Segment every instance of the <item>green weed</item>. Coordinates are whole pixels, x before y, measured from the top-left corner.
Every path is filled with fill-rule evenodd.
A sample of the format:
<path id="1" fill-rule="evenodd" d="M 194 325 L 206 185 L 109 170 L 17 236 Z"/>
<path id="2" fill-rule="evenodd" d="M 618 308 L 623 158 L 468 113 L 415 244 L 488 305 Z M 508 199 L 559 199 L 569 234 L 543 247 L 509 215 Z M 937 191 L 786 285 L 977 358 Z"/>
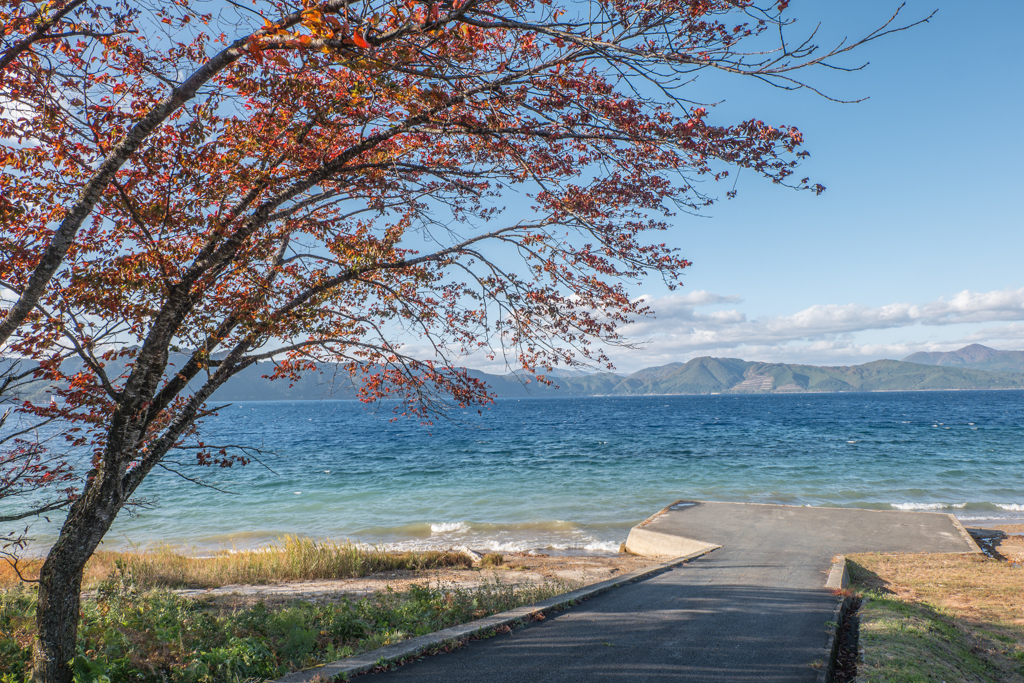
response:
<path id="1" fill-rule="evenodd" d="M 314 604 L 297 601 L 274 609 L 263 603 L 229 612 L 203 601 L 184 597 L 165 589 L 145 589 L 128 564 L 123 564 L 97 588 L 96 598 L 84 601 L 76 656 L 73 662 L 76 683 L 201 683 L 255 681 L 277 678 L 290 671 L 341 658 L 550 597 L 576 587 L 558 583 L 521 587 L 492 582 L 473 589 L 415 585 L 403 592 L 387 590 L 360 600 L 342 599 L 332 604 Z M 19 588 L 0 594 L 0 671 L 4 672 L 0 683 L 22 683 L 29 673 L 34 624 L 35 595 L 30 589 Z"/>

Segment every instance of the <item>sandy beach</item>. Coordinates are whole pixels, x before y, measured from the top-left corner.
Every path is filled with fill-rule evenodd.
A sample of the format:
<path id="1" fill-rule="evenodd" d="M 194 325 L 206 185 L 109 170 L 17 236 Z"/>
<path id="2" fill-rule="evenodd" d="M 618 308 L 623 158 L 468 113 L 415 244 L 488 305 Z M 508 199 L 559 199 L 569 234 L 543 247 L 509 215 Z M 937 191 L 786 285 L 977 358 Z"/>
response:
<path id="1" fill-rule="evenodd" d="M 415 584 L 443 585 L 447 587 L 472 589 L 486 582 L 499 582 L 503 584 L 538 584 L 546 582 L 563 582 L 574 588 L 600 582 L 651 564 L 654 560 L 629 554 L 582 556 L 551 556 L 540 554 L 516 553 L 504 555 L 504 564 L 497 567 L 449 568 L 418 571 L 389 571 L 352 579 L 285 582 L 263 585 L 228 585 L 213 589 L 184 589 L 175 591 L 182 595 L 245 606 L 261 601 L 271 604 L 286 602 L 298 599 L 316 602 L 327 602 L 344 598 L 358 598 L 388 589 L 402 591 Z"/>

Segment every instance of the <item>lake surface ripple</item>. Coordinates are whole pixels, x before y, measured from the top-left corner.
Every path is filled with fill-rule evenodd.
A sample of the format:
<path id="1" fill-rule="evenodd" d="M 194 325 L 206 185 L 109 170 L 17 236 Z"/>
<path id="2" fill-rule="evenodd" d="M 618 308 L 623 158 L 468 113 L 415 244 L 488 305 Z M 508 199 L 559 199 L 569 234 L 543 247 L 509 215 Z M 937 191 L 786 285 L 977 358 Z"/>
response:
<path id="1" fill-rule="evenodd" d="M 219 548 L 245 548 L 273 542 L 283 534 L 354 540 L 397 548 L 469 547 L 479 550 L 559 552 L 615 552 L 631 526 L 677 498 L 952 512 L 962 519 L 1024 516 L 1024 391 L 829 394 L 551 398 L 498 401 L 490 410 L 454 412 L 461 424 L 440 421 L 430 428 L 405 418 L 390 423 L 390 407 L 369 408 L 353 401 L 236 403 L 204 423 L 203 439 L 210 444 L 248 444 L 274 452 L 263 457 L 273 472 L 256 464 L 228 469 L 190 468 L 190 472 L 234 493 L 230 495 L 198 487 L 165 471 L 153 474 L 139 493 L 159 505 L 132 519 L 123 513 L 108 536 L 108 547 L 166 542 L 201 552 Z"/>

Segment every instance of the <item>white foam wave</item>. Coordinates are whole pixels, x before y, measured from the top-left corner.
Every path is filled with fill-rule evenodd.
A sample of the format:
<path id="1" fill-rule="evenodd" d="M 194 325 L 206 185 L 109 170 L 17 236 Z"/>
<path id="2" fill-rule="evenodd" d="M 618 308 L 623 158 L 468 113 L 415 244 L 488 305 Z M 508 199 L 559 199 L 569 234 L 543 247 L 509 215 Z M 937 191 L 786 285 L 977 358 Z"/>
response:
<path id="1" fill-rule="evenodd" d="M 514 553 L 518 552 L 535 553 L 545 553 L 551 551 L 591 551 L 613 553 L 618 553 L 620 542 L 591 540 L 576 542 L 547 542 L 536 539 L 525 539 L 516 541 L 483 540 L 473 543 L 472 549 L 478 551 Z"/>
<path id="2" fill-rule="evenodd" d="M 997 502 L 996 506 L 1002 509 L 1010 511 L 1024 511 L 1024 504 L 998 504 Z"/>
<path id="3" fill-rule="evenodd" d="M 967 504 L 966 502 L 957 504 L 945 503 L 919 503 L 908 502 L 904 503 L 889 503 L 892 508 L 905 511 L 926 510 L 957 509 L 963 509 Z"/>
<path id="4" fill-rule="evenodd" d="M 510 553 L 521 552 L 528 552 L 535 550 L 535 546 L 526 541 L 516 541 L 502 542 L 494 540 L 485 540 L 483 541 L 474 543 L 474 550 L 482 550 L 492 552 L 506 552 Z"/>
<path id="5" fill-rule="evenodd" d="M 431 533 L 436 534 L 467 531 L 470 529 L 469 525 L 464 522 L 446 522 L 440 523 L 430 524 Z"/>
<path id="6" fill-rule="evenodd" d="M 556 544 L 549 545 L 550 549 L 561 550 L 580 550 L 599 551 L 613 553 L 617 553 L 621 543 L 609 541 L 591 541 L 584 545 L 566 544 L 568 545 Z"/>
<path id="7" fill-rule="evenodd" d="M 525 537 L 513 538 L 479 537 L 474 534 L 460 536 L 459 542 L 452 543 L 453 539 L 435 535 L 432 539 L 412 539 L 396 542 L 374 545 L 389 551 L 455 550 L 460 551 L 470 550 L 480 553 L 493 552 L 511 554 L 515 553 L 548 554 L 556 555 L 598 553 L 616 554 L 619 550 L 621 539 L 604 539 L 587 536 L 580 538 Z"/>

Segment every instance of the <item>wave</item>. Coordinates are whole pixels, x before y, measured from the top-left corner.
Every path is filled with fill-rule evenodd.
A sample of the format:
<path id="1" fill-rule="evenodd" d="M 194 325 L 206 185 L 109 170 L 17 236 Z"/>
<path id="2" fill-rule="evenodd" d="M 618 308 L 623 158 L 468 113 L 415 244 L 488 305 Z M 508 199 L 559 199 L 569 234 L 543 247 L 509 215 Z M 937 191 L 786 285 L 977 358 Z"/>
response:
<path id="1" fill-rule="evenodd" d="M 996 506 L 1004 510 L 1011 511 L 1024 511 L 1024 504 L 1014 504 L 1010 503 L 1006 504 L 1001 504 L 997 503 Z"/>
<path id="2" fill-rule="evenodd" d="M 920 511 L 931 510 L 954 509 L 962 509 L 968 506 L 966 502 L 957 504 L 947 503 L 921 503 L 905 502 L 903 503 L 888 503 L 892 508 L 904 511 Z"/>
<path id="3" fill-rule="evenodd" d="M 483 545 L 484 549 L 495 551 L 536 553 L 550 551 L 597 551 L 609 553 L 617 553 L 621 542 L 594 540 L 596 539 L 584 540 L 576 543 L 566 542 L 549 542 L 545 543 L 539 540 L 527 540 L 506 542 L 486 541 Z"/>
<path id="4" fill-rule="evenodd" d="M 360 529 L 351 532 L 356 536 L 377 537 L 400 536 L 427 536 L 448 533 L 460 533 L 470 531 L 477 534 L 498 535 L 505 533 L 525 534 L 613 532 L 628 531 L 638 520 L 585 523 L 561 520 L 541 520 L 526 522 L 494 523 L 464 520 L 455 522 L 412 523 L 389 527 L 383 526 Z"/>
<path id="5" fill-rule="evenodd" d="M 468 549 L 477 552 L 548 554 L 555 555 L 616 554 L 636 520 L 606 521 L 586 524 L 562 519 L 542 519 L 525 522 L 494 523 L 465 520 L 453 521 L 416 522 L 399 525 L 364 528 L 348 535 L 364 544 L 395 552 L 456 549 Z"/>
<path id="6" fill-rule="evenodd" d="M 576 550 L 597 551 L 611 553 L 618 553 L 621 543 L 613 541 L 599 541 L 595 540 L 583 545 L 561 545 L 555 544 L 548 547 L 555 550 Z"/>
<path id="7" fill-rule="evenodd" d="M 521 553 L 536 554 L 548 554 L 597 553 L 617 554 L 622 541 L 616 540 L 582 539 L 576 542 L 560 540 L 529 538 L 510 540 L 502 540 L 491 538 L 482 538 L 474 541 L 470 544 L 455 546 L 456 550 L 471 550 L 479 552 Z M 387 544 L 388 549 L 401 550 L 410 549 L 407 543 Z"/>

